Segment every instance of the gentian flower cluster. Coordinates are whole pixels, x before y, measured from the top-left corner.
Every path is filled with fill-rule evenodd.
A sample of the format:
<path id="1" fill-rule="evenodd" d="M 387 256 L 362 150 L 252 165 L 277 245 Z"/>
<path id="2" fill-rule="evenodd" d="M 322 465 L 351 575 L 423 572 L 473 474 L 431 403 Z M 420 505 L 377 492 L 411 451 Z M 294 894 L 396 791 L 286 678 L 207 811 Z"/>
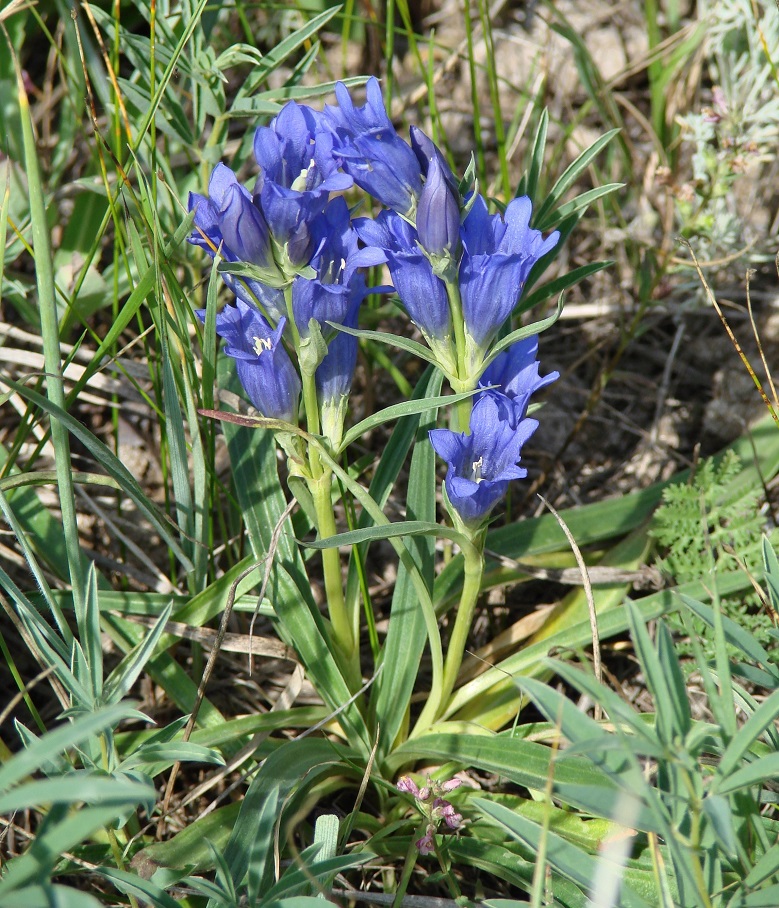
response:
<path id="1" fill-rule="evenodd" d="M 297 424 L 301 393 L 308 430 L 323 434 L 335 448 L 341 440 L 357 350 L 357 338 L 336 327 L 357 328 L 361 303 L 369 292 L 363 270 L 385 264 L 394 286 L 372 289 L 393 290 L 429 346 L 430 355 L 456 392 L 476 392 L 455 420 L 456 431 L 435 429 L 429 439 L 447 465 L 446 496 L 454 522 L 472 535 L 478 533 L 512 480 L 527 475 L 519 465 L 521 448 L 538 424 L 526 415 L 531 395 L 555 379 L 558 373 L 539 377 L 536 337 L 526 338 L 495 356 L 496 338 L 513 313 L 535 264 L 554 248 L 560 238 L 556 231 L 545 238 L 530 226 L 532 207 L 528 197 L 511 200 L 502 214 L 489 214 L 486 200 L 455 177 L 440 150 L 421 130 L 412 127 L 409 143 L 396 132 L 385 109 L 378 81 L 368 80 L 366 104 L 357 107 L 343 83 L 336 86 L 337 105 L 318 110 L 290 101 L 269 125 L 255 130 L 254 154 L 260 173 L 250 191 L 225 164 L 216 166 L 206 195 L 190 194 L 195 228 L 189 240 L 220 259 L 220 273 L 237 300 L 219 313 L 215 325 L 251 402 L 263 415 Z M 375 218 L 354 218 L 340 194 L 356 185 L 385 206 Z"/>

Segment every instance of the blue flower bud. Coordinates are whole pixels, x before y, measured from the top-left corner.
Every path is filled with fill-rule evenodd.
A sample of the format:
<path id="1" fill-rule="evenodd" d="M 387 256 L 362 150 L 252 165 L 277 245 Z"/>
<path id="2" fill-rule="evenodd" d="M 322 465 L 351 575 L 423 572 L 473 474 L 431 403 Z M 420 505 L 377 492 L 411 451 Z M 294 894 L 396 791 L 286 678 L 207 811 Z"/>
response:
<path id="1" fill-rule="evenodd" d="M 327 354 L 315 373 L 315 377 L 323 433 L 335 448 L 339 445 L 342 435 L 344 422 L 348 407 L 348 401 L 358 353 L 358 337 L 339 331 L 328 345 Z M 342 323 L 349 328 L 357 328 L 359 310 L 365 288 L 361 276 L 358 276 L 362 285 L 353 294 L 347 313 Z"/>
<path id="2" fill-rule="evenodd" d="M 418 201 L 416 217 L 416 227 L 420 243 L 427 252 L 434 256 L 456 255 L 460 242 L 460 207 L 459 196 L 453 193 L 445 178 L 438 156 L 433 156 L 429 163 L 426 180 Z"/>

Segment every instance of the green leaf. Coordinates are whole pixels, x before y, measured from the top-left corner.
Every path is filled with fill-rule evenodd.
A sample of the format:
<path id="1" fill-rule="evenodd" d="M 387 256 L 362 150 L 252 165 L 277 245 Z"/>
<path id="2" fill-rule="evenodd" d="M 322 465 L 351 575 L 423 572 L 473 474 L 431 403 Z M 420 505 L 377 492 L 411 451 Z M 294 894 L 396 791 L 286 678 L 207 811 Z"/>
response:
<path id="1" fill-rule="evenodd" d="M 779 777 L 779 753 L 772 753 L 757 759 L 738 770 L 733 771 L 717 785 L 717 794 L 723 794 L 754 786 L 761 785 L 767 780 L 772 780 Z"/>
<path id="2" fill-rule="evenodd" d="M 107 707 L 90 714 L 80 716 L 45 734 L 24 750 L 16 754 L 0 766 L 0 792 L 6 792 L 15 784 L 28 776 L 33 775 L 55 755 L 82 744 L 86 741 L 119 724 L 122 720 L 136 714 L 132 704 L 126 702 L 115 706 Z"/>
<path id="3" fill-rule="evenodd" d="M 738 853 L 739 847 L 735 827 L 735 819 L 733 815 L 727 798 L 712 793 L 703 799 L 702 805 L 704 814 L 710 822 L 713 831 L 721 847 L 727 855 L 734 855 Z"/>
<path id="4" fill-rule="evenodd" d="M 639 756 L 646 747 L 645 740 L 637 741 L 636 753 L 631 747 L 632 739 L 624 734 L 618 737 L 602 728 L 597 722 L 578 709 L 573 701 L 545 683 L 531 678 L 516 679 L 519 687 L 526 692 L 549 722 L 559 726 L 562 733 L 574 746 L 574 754 L 578 751 L 586 754 L 587 759 L 617 782 L 623 788 L 650 803 L 652 790 L 644 778 Z M 562 763 L 569 758 L 563 756 Z"/>
<path id="5" fill-rule="evenodd" d="M 154 625 L 141 643 L 128 653 L 111 673 L 105 684 L 104 698 L 107 703 L 115 703 L 120 701 L 129 691 L 144 669 L 164 631 L 165 626 L 171 615 L 172 603 L 165 606 Z"/>
<path id="6" fill-rule="evenodd" d="M 557 296 L 585 278 L 612 266 L 614 262 L 609 260 L 592 263 L 578 267 L 567 273 L 554 279 L 535 290 L 527 296 L 521 296 L 516 312 L 522 313 L 533 308 L 550 297 Z"/>
<path id="7" fill-rule="evenodd" d="M 263 57 L 262 62 L 252 69 L 240 88 L 236 97 L 236 104 L 241 100 L 250 96 L 266 81 L 270 74 L 280 67 L 288 57 L 312 37 L 339 12 L 339 6 L 333 6 L 314 17 L 303 26 L 282 40 L 270 51 Z"/>
<path id="8" fill-rule="evenodd" d="M 180 742 L 146 744 L 122 761 L 119 768 L 124 772 L 137 768 L 147 770 L 150 766 L 164 763 L 166 767 L 178 761 L 198 762 L 222 766 L 226 764 L 221 754 L 214 750 L 192 742 Z M 152 774 L 157 775 L 161 770 Z"/>
<path id="9" fill-rule="evenodd" d="M 689 717 L 685 725 L 681 716 L 674 715 L 673 702 L 663 667 L 650 639 L 643 621 L 638 616 L 632 603 L 628 601 L 626 605 L 632 641 L 649 689 L 652 694 L 656 706 L 658 735 L 667 746 L 676 738 L 682 737 L 689 729 Z"/>
<path id="10" fill-rule="evenodd" d="M 545 846 L 547 857 L 552 867 L 584 889 L 592 890 L 599 873 L 598 861 L 578 847 L 568 842 L 551 830 L 543 828 L 500 804 L 496 804 L 481 798 L 474 798 L 474 804 L 496 823 L 507 831 L 516 839 L 524 843 L 533 851 L 538 851 L 542 837 L 546 838 Z M 627 882 L 623 882 L 620 891 L 620 905 L 626 908 L 652 908 L 653 903 L 647 901 L 635 892 Z M 629 880 L 631 874 L 623 868 L 624 879 Z"/>
<path id="11" fill-rule="evenodd" d="M 312 540 L 300 543 L 310 548 L 320 549 L 359 544 L 369 541 L 402 537 L 428 536 L 436 538 L 447 538 L 460 544 L 468 545 L 469 541 L 464 534 L 444 525 L 422 521 L 403 521 L 362 528 L 357 530 L 340 533 L 324 539 Z"/>
<path id="12" fill-rule="evenodd" d="M 430 397 L 420 401 L 411 400 L 390 406 L 375 413 L 361 421 L 345 433 L 344 437 L 336 453 L 340 454 L 353 442 L 363 437 L 366 433 L 374 428 L 405 416 L 419 414 L 445 406 L 449 406 L 468 398 L 479 392 L 477 388 L 473 391 L 436 397 Z"/>
<path id="13" fill-rule="evenodd" d="M 176 556 L 185 569 L 191 570 L 192 566 L 171 533 L 168 522 L 159 513 L 155 505 L 150 501 L 137 481 L 111 450 L 91 432 L 85 428 L 80 422 L 36 392 L 5 376 L 0 375 L 0 383 L 12 388 L 24 398 L 40 408 L 62 423 L 117 483 L 150 523 Z"/>
<path id="14" fill-rule="evenodd" d="M 777 843 L 762 855 L 749 871 L 743 881 L 743 886 L 748 889 L 752 889 L 771 877 L 779 874 L 779 843 Z"/>
<path id="15" fill-rule="evenodd" d="M 50 874 L 63 853 L 72 851 L 75 846 L 85 841 L 99 829 L 114 822 L 120 810 L 116 802 L 98 806 L 83 806 L 73 813 L 68 805 L 55 805 L 51 807 L 37 831 L 36 836 L 25 853 L 9 861 L 4 868 L 4 875 L 0 882 L 0 897 L 8 898 L 8 894 L 39 880 Z M 16 900 L 9 903 L 18 907 L 20 901 Z M 136 803 L 128 800 L 127 805 Z"/>
<path id="16" fill-rule="evenodd" d="M 750 659 L 767 669 L 779 685 L 779 674 L 767 652 L 749 631 L 723 614 L 721 617 L 723 629 L 727 642 L 736 647 Z M 715 626 L 714 610 L 709 606 L 684 593 L 680 593 L 679 598 L 687 608 L 711 627 Z"/>
<path id="17" fill-rule="evenodd" d="M 118 868 L 104 867 L 97 868 L 98 873 L 111 881 L 121 892 L 149 901 L 157 908 L 178 908 L 179 902 L 154 883 L 135 874 Z"/>
<path id="18" fill-rule="evenodd" d="M 765 574 L 765 580 L 767 585 L 771 603 L 775 611 L 779 611 L 779 560 L 770 539 L 767 535 L 763 535 L 762 540 L 762 549 Z"/>
<path id="19" fill-rule="evenodd" d="M 555 312 L 547 318 L 520 328 L 510 333 L 495 344 L 484 361 L 483 369 L 487 368 L 496 358 L 502 352 L 513 344 L 529 336 L 539 334 L 553 325 L 558 320 L 563 308 L 563 298 L 562 293 L 559 298 Z"/>
<path id="20" fill-rule="evenodd" d="M 731 740 L 722 755 L 717 768 L 717 777 L 726 780 L 736 768 L 766 729 L 773 725 L 779 715 L 779 690 L 776 690 L 759 705 L 740 728 L 737 735 Z M 712 787 L 717 788 L 718 784 L 716 779 Z"/>
<path id="21" fill-rule="evenodd" d="M 75 770 L 58 777 L 34 781 L 20 785 L 8 792 L 0 793 L 0 813 L 9 813 L 19 810 L 31 809 L 50 803 L 83 803 L 94 804 L 109 803 L 115 805 L 135 805 L 144 800 L 155 800 L 155 791 L 153 786 L 126 779 L 97 775 L 90 771 Z M 47 740 L 45 736 L 39 740 Z"/>
<path id="22" fill-rule="evenodd" d="M 340 761 L 339 753 L 331 743 L 321 739 L 308 738 L 283 745 L 268 758 L 250 784 L 241 804 L 240 812 L 224 852 L 233 882 L 238 887 L 248 875 L 248 900 L 253 904 L 260 893 L 268 890 L 272 884 L 275 865 L 275 831 L 282 814 L 294 810 L 295 795 L 299 795 L 320 776 Z"/>
<path id="23" fill-rule="evenodd" d="M 588 785 L 600 791 L 601 803 L 610 803 L 620 792 L 607 776 L 589 761 L 577 756 L 557 762 L 551 770 L 553 756 L 551 748 L 535 742 L 520 739 L 508 732 L 495 735 L 440 732 L 436 732 L 408 740 L 395 749 L 387 759 L 388 769 L 394 773 L 401 767 L 419 760 L 451 761 L 501 776 L 518 785 L 537 791 L 544 791 L 551 771 L 556 785 Z"/>
<path id="24" fill-rule="evenodd" d="M 398 568 L 386 637 L 381 656 L 381 664 L 392 668 L 380 674 L 371 696 L 371 707 L 379 726 L 379 758 L 389 752 L 408 717 L 409 707 L 421 662 L 425 636 L 425 616 L 416 603 L 413 580 L 402 561 Z M 419 420 L 411 462 L 406 499 L 406 514 L 423 524 L 434 522 L 436 510 L 436 481 L 435 452 L 429 443 L 428 431 L 436 425 L 438 411 L 430 409 Z M 432 591 L 435 565 L 434 537 L 430 534 L 413 541 L 411 553 L 428 591 Z M 442 374 L 436 370 L 426 383 L 426 396 L 434 398 L 441 386 Z"/>
<path id="25" fill-rule="evenodd" d="M 552 671 L 581 693 L 591 698 L 601 706 L 612 722 L 630 730 L 635 737 L 635 745 L 642 755 L 662 758 L 664 751 L 653 729 L 642 715 L 635 711 L 628 702 L 597 680 L 594 676 L 561 660 L 546 660 Z M 524 687 L 524 681 L 518 678 L 519 687 Z M 556 723 L 557 717 L 549 720 Z M 577 739 L 571 738 L 573 744 Z"/>
<path id="26" fill-rule="evenodd" d="M 779 884 L 775 884 L 758 891 L 747 894 L 738 894 L 732 901 L 728 903 L 728 908 L 774 908 L 779 902 Z"/>
<path id="27" fill-rule="evenodd" d="M 76 908 L 102 908 L 103 903 L 91 895 L 83 891 L 60 885 L 35 885 L 4 892 L 5 887 L 0 879 L 0 908 L 18 908 L 22 905 L 26 908 Z"/>
<path id="28" fill-rule="evenodd" d="M 598 139 L 575 159 L 558 179 L 550 191 L 542 205 L 534 214 L 531 225 L 536 229 L 546 231 L 549 227 L 549 223 L 553 220 L 552 215 L 559 201 L 567 190 L 605 147 L 621 130 L 617 128 L 608 131 Z"/>
<path id="29" fill-rule="evenodd" d="M 287 869 L 281 878 L 263 897 L 263 904 L 276 903 L 280 899 L 287 901 L 291 900 L 290 894 L 297 892 L 298 896 L 304 896 L 304 891 L 311 891 L 312 879 L 316 879 L 326 889 L 328 885 L 327 880 L 344 871 L 362 865 L 376 857 L 370 852 L 355 852 L 345 855 L 334 855 L 330 857 L 307 861 L 308 855 L 305 851 L 300 857 L 300 866 L 293 866 Z M 317 908 L 321 908 L 324 895 L 320 895 L 315 903 Z M 312 846 L 307 852 L 314 851 Z"/>
<path id="30" fill-rule="evenodd" d="M 665 740 L 670 741 L 675 736 L 686 737 L 690 731 L 692 720 L 687 690 L 679 659 L 677 655 L 673 638 L 665 623 L 659 622 L 657 630 L 657 640 L 658 660 L 661 674 L 667 683 L 668 704 L 666 708 L 670 715 L 661 714 L 661 707 L 659 701 L 655 701 L 658 714 L 658 726 L 664 733 L 673 736 Z M 636 615 L 636 621 L 640 620 Z"/>
<path id="31" fill-rule="evenodd" d="M 439 363 L 428 347 L 424 346 L 416 341 L 398 335 L 367 329 L 353 329 L 343 325 L 332 325 L 340 331 L 362 339 L 372 340 L 407 351 L 429 363 L 440 368 Z"/>
<path id="32" fill-rule="evenodd" d="M 134 856 L 132 864 L 140 876 L 150 876 L 158 868 L 190 868 L 196 871 L 205 871 L 213 869 L 213 857 L 209 848 L 209 844 L 222 852 L 231 834 L 241 805 L 236 802 L 215 810 L 195 820 L 167 841 L 146 846 Z"/>
<path id="33" fill-rule="evenodd" d="M 624 187 L 625 183 L 608 183 L 580 194 L 570 201 L 558 207 L 547 219 L 544 224 L 544 231 L 555 228 L 564 220 L 583 211 L 593 202 Z"/>
<path id="34" fill-rule="evenodd" d="M 538 198 L 539 180 L 543 167 L 546 145 L 549 113 L 546 107 L 541 112 L 530 156 L 530 166 L 528 170 L 523 176 L 515 194 L 517 197 L 525 195 L 529 196 L 534 203 Z"/>

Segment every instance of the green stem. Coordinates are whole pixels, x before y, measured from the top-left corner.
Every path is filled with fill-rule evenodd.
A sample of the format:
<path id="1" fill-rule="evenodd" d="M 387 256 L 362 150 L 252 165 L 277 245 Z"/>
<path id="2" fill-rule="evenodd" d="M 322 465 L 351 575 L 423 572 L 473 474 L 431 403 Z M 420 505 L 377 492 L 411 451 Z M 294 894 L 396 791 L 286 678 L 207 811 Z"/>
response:
<path id="1" fill-rule="evenodd" d="M 701 813 L 702 809 L 699 795 L 688 772 L 683 767 L 681 773 L 688 796 L 691 816 L 690 845 L 690 851 L 692 859 L 692 870 L 696 885 L 703 908 L 711 908 L 712 904 L 709 894 L 705 874 L 700 860 L 701 832 Z"/>
<path id="2" fill-rule="evenodd" d="M 439 707 L 436 719 L 445 711 L 461 666 L 467 640 L 471 627 L 474 613 L 480 592 L 485 560 L 480 550 L 475 556 L 471 553 L 465 553 L 464 576 L 463 589 L 445 659 L 442 689 L 439 695 Z"/>
<path id="3" fill-rule="evenodd" d="M 414 737 L 425 732 L 444 714 L 461 666 L 467 640 L 481 587 L 484 567 L 483 548 L 484 536 L 480 533 L 467 545 L 461 545 L 464 561 L 464 582 L 456 617 L 448 647 L 441 676 L 433 679 L 430 694 L 415 726 L 409 737 Z"/>
<path id="4" fill-rule="evenodd" d="M 466 342 L 459 284 L 455 279 L 445 283 L 450 307 L 455 343 L 455 350 L 457 373 L 457 381 L 452 383 L 455 392 L 460 393 L 473 390 L 476 383 L 467 376 L 466 349 Z M 468 432 L 473 402 L 471 398 L 467 398 L 454 405 L 452 410 L 451 429 L 456 432 Z"/>
<path id="5" fill-rule="evenodd" d="M 355 646 L 355 640 L 345 603 L 341 570 L 340 555 L 337 548 L 327 548 L 322 550 L 322 554 L 325 588 L 329 614 L 336 643 L 348 666 L 351 680 L 359 680 L 359 661 Z M 336 535 L 337 531 L 331 498 L 332 472 L 328 470 L 318 478 L 309 481 L 309 488 L 314 503 L 319 538 L 323 539 Z"/>
<path id="6" fill-rule="evenodd" d="M 395 893 L 391 908 L 399 908 L 405 895 L 415 866 L 418 855 L 418 850 L 415 842 L 420 838 L 425 835 L 427 824 L 426 820 L 417 830 L 416 837 L 412 836 L 406 855 L 399 883 Z"/>
<path id="7" fill-rule="evenodd" d="M 307 430 L 311 435 L 320 435 L 320 418 L 315 379 L 314 375 L 301 368 L 301 380 L 303 401 Z M 301 340 L 299 331 L 295 321 L 292 299 L 292 284 L 284 288 L 284 294 L 287 313 L 287 323 L 289 327 L 297 360 L 300 365 Z M 318 453 L 313 446 L 309 446 L 309 458 L 311 475 L 315 481 L 320 479 L 324 473 Z"/>

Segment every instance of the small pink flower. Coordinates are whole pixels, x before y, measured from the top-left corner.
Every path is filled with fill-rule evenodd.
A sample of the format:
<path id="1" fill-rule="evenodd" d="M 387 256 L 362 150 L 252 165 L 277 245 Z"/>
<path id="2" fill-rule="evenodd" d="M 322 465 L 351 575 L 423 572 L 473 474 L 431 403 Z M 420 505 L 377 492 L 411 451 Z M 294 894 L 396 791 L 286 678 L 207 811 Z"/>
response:
<path id="1" fill-rule="evenodd" d="M 414 798 L 420 798 L 420 792 L 418 787 L 414 781 L 408 776 L 403 776 L 397 782 L 397 786 L 398 791 L 411 794 Z"/>
<path id="2" fill-rule="evenodd" d="M 462 822 L 462 815 L 458 814 L 452 804 L 444 799 L 440 798 L 436 798 L 433 805 L 432 818 L 438 821 L 443 820 L 450 829 L 458 829 Z"/>
<path id="3" fill-rule="evenodd" d="M 434 837 L 435 829 L 431 824 L 427 829 L 425 836 L 416 841 L 415 844 L 421 856 L 422 855 L 427 855 L 434 851 L 435 846 L 434 841 Z"/>

